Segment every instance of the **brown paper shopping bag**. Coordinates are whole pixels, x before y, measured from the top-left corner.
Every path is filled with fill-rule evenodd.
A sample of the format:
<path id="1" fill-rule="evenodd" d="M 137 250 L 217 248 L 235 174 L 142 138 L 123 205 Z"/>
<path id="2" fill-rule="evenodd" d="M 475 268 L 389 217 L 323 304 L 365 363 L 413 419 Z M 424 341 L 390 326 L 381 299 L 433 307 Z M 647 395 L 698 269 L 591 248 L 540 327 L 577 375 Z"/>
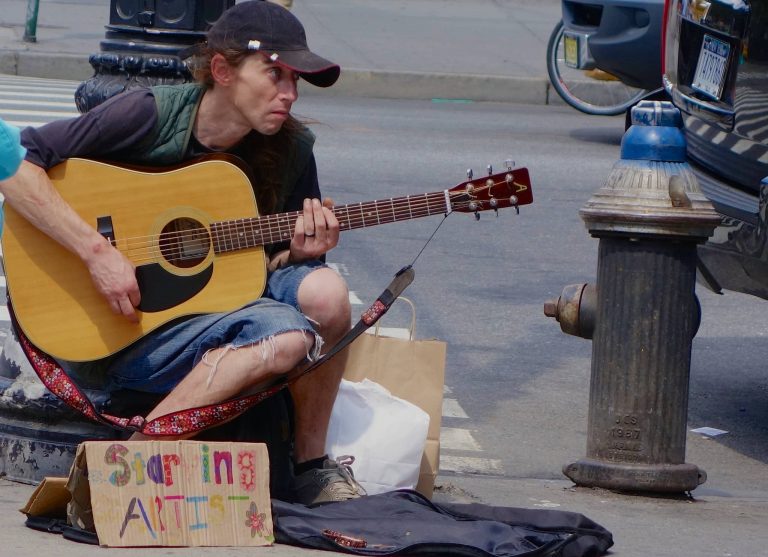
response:
<path id="1" fill-rule="evenodd" d="M 344 378 L 351 381 L 362 381 L 365 377 L 382 385 L 395 396 L 411 402 L 429 414 L 430 421 L 417 489 L 422 494 L 431 498 L 435 479 L 439 469 L 440 435 L 446 351 L 446 343 L 436 340 L 413 340 L 414 327 L 412 321 L 409 340 L 385 336 L 379 331 L 361 335 L 348 347 L 348 357 Z M 399 298 L 409 303 L 407 299 Z"/>

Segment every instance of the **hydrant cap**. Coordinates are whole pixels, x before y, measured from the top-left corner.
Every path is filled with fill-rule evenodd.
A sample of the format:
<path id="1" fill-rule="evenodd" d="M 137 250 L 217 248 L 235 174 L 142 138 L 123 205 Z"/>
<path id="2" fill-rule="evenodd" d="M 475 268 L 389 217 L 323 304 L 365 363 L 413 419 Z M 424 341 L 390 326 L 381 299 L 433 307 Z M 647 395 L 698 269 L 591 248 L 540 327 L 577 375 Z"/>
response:
<path id="1" fill-rule="evenodd" d="M 606 181 L 581 210 L 580 214 L 592 235 L 623 235 L 684 238 L 699 242 L 712 235 L 722 218 L 701 191 L 697 177 L 686 160 L 686 145 L 680 112 L 669 102 L 643 101 L 632 109 L 632 125 L 622 138 L 621 157 L 614 165 Z"/>
<path id="2" fill-rule="evenodd" d="M 682 128 L 683 124 L 681 113 L 671 102 L 665 101 L 641 101 L 631 109 L 631 125 L 656 126 Z"/>
<path id="3" fill-rule="evenodd" d="M 623 136 L 621 146 L 621 158 L 627 160 L 645 160 L 675 162 L 686 162 L 686 142 L 682 128 L 683 124 L 681 113 L 672 103 L 665 101 L 642 101 L 632 108 L 631 116 L 632 125 Z"/>

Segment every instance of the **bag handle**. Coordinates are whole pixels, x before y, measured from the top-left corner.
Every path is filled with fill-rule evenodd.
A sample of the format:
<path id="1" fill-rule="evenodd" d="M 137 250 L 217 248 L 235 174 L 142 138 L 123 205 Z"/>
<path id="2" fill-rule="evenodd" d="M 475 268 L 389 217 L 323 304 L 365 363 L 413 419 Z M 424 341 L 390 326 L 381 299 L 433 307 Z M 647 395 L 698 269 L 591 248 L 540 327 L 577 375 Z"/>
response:
<path id="1" fill-rule="evenodd" d="M 409 339 L 407 340 L 413 341 L 415 337 L 416 314 L 416 310 L 415 305 L 410 299 L 403 296 L 398 296 L 395 301 L 401 301 L 405 302 L 410 306 L 411 310 L 411 321 L 409 329 L 408 327 L 409 335 Z M 380 321 L 377 321 L 375 325 L 374 331 L 374 335 L 378 337 L 380 336 Z"/>

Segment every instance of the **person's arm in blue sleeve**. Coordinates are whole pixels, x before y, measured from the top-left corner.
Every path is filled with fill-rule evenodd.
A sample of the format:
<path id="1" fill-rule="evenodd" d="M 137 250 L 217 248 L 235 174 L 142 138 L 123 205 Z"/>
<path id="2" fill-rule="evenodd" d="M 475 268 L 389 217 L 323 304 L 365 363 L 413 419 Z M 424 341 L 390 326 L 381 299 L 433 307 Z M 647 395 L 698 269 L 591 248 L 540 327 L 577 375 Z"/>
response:
<path id="1" fill-rule="evenodd" d="M 26 154 L 26 149 L 20 144 L 20 134 L 19 129 L 6 123 L 0 117 L 0 181 L 7 180 L 16 174 Z M 2 209 L 0 212 L 0 234 L 2 233 L 3 217 Z"/>
<path id="2" fill-rule="evenodd" d="M 20 133 L 19 129 L 8 124 L 0 118 L 0 180 L 5 180 L 15 175 L 23 160 L 26 154 L 26 149 L 20 144 Z"/>

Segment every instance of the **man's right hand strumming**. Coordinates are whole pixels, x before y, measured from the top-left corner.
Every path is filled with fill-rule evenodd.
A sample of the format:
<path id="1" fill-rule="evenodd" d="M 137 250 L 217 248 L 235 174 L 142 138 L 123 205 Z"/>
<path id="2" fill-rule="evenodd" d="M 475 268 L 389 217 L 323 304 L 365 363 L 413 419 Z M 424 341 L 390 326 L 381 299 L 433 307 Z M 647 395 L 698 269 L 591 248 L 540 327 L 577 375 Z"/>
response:
<path id="1" fill-rule="evenodd" d="M 96 289 L 102 294 L 112 310 L 116 314 L 125 316 L 130 322 L 138 323 L 138 317 L 134 308 L 140 303 L 141 296 L 135 274 L 135 266 L 120 252 L 105 239 L 94 247 L 92 256 L 88 257 L 85 261 Z"/>
<path id="2" fill-rule="evenodd" d="M 116 314 L 125 316 L 129 321 L 137 323 L 139 319 L 134 308 L 140 303 L 140 293 L 135 275 L 135 267 L 123 254 L 116 249 L 90 225 L 84 221 L 59 195 L 43 169 L 25 161 L 14 176 L 0 182 L 0 191 L 7 202 L 39 229 L 66 248 L 79 256 L 88 269 L 95 287 Z"/>

